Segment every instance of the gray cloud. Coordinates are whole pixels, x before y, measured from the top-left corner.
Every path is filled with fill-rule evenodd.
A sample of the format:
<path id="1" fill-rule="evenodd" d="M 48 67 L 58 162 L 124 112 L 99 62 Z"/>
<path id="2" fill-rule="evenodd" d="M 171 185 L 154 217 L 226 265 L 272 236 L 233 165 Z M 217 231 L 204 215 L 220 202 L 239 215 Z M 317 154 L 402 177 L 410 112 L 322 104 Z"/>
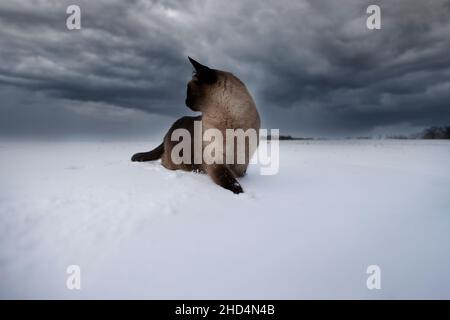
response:
<path id="1" fill-rule="evenodd" d="M 0 3 L 0 99 L 0 134 L 49 132 L 61 134 L 104 133 L 132 134 L 156 132 L 181 115 L 190 112 L 184 106 L 185 85 L 192 71 L 186 57 L 190 55 L 215 68 L 232 71 L 246 83 L 255 97 L 266 127 L 279 128 L 286 133 L 329 136 L 415 130 L 424 126 L 450 123 L 450 40 L 450 0 L 427 2 L 417 0 L 377 1 L 342 0 L 278 1 L 249 0 L 245 1 L 169 1 L 21 1 Z M 65 28 L 66 7 L 75 3 L 80 5 L 82 12 L 82 31 L 70 31 Z M 382 11 L 382 30 L 373 31 L 366 28 L 366 9 L 369 4 L 380 4 Z"/>

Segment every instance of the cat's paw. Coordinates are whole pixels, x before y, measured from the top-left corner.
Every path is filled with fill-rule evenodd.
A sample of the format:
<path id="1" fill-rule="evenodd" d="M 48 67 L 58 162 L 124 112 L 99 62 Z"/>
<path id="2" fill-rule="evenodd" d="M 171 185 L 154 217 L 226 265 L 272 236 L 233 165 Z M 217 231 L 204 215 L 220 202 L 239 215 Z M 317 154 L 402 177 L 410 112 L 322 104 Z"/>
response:
<path id="1" fill-rule="evenodd" d="M 235 194 L 237 194 L 244 193 L 243 189 L 239 183 L 237 182 L 235 182 L 225 188 L 231 191 Z"/>

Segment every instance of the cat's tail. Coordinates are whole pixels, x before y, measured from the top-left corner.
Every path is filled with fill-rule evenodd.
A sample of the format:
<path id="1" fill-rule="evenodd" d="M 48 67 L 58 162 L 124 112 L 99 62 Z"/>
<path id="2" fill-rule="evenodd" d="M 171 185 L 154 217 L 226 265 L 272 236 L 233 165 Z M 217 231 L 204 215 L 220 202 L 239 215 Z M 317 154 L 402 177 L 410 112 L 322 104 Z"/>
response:
<path id="1" fill-rule="evenodd" d="M 132 156 L 131 161 L 136 162 L 152 161 L 160 159 L 162 155 L 164 152 L 164 142 L 159 145 L 159 146 L 152 150 L 147 152 L 137 153 Z"/>

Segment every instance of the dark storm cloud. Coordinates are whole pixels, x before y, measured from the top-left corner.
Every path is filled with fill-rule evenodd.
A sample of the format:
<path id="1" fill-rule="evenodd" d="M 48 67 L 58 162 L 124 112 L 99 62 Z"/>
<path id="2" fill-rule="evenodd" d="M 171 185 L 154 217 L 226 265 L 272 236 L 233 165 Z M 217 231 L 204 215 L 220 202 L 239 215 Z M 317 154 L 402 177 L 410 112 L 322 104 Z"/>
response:
<path id="1" fill-rule="evenodd" d="M 387 1 L 328 0 L 300 1 L 117 1 L 3 1 L 0 5 L 0 63 L 1 133 L 29 131 L 40 126 L 49 130 L 77 132 L 122 130 L 131 124 L 144 131 L 170 123 L 175 117 L 188 112 L 184 105 L 185 86 L 191 72 L 186 56 L 191 55 L 213 67 L 232 71 L 247 83 L 261 111 L 265 126 L 279 128 L 286 132 L 310 135 L 369 134 L 391 130 L 410 130 L 434 124 L 450 123 L 450 40 L 450 1 L 438 0 L 431 2 L 409 0 Z M 69 4 L 79 4 L 82 11 L 82 31 L 70 31 L 65 28 L 66 9 Z M 374 31 L 366 29 L 366 9 L 369 4 L 380 4 L 382 11 L 382 29 Z"/>

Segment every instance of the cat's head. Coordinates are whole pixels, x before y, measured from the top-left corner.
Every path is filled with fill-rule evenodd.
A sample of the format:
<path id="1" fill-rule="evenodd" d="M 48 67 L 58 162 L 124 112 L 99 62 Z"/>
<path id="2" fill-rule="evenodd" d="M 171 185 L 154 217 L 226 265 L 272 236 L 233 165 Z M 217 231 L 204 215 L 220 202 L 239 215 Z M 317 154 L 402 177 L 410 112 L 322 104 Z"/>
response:
<path id="1" fill-rule="evenodd" d="M 188 82 L 187 87 L 186 106 L 195 111 L 205 112 L 206 108 L 219 107 L 225 101 L 231 101 L 234 95 L 238 94 L 240 92 L 247 92 L 243 83 L 231 73 L 219 70 L 213 69 L 201 64 L 193 59 L 188 57 L 194 68 L 192 79 Z"/>
<path id="2" fill-rule="evenodd" d="M 214 89 L 218 79 L 218 74 L 217 70 L 211 69 L 208 67 L 201 64 L 193 59 L 188 57 L 190 61 L 194 68 L 192 79 L 188 82 L 187 87 L 186 106 L 195 111 L 201 111 L 203 105 L 207 103 L 208 97 Z"/>

